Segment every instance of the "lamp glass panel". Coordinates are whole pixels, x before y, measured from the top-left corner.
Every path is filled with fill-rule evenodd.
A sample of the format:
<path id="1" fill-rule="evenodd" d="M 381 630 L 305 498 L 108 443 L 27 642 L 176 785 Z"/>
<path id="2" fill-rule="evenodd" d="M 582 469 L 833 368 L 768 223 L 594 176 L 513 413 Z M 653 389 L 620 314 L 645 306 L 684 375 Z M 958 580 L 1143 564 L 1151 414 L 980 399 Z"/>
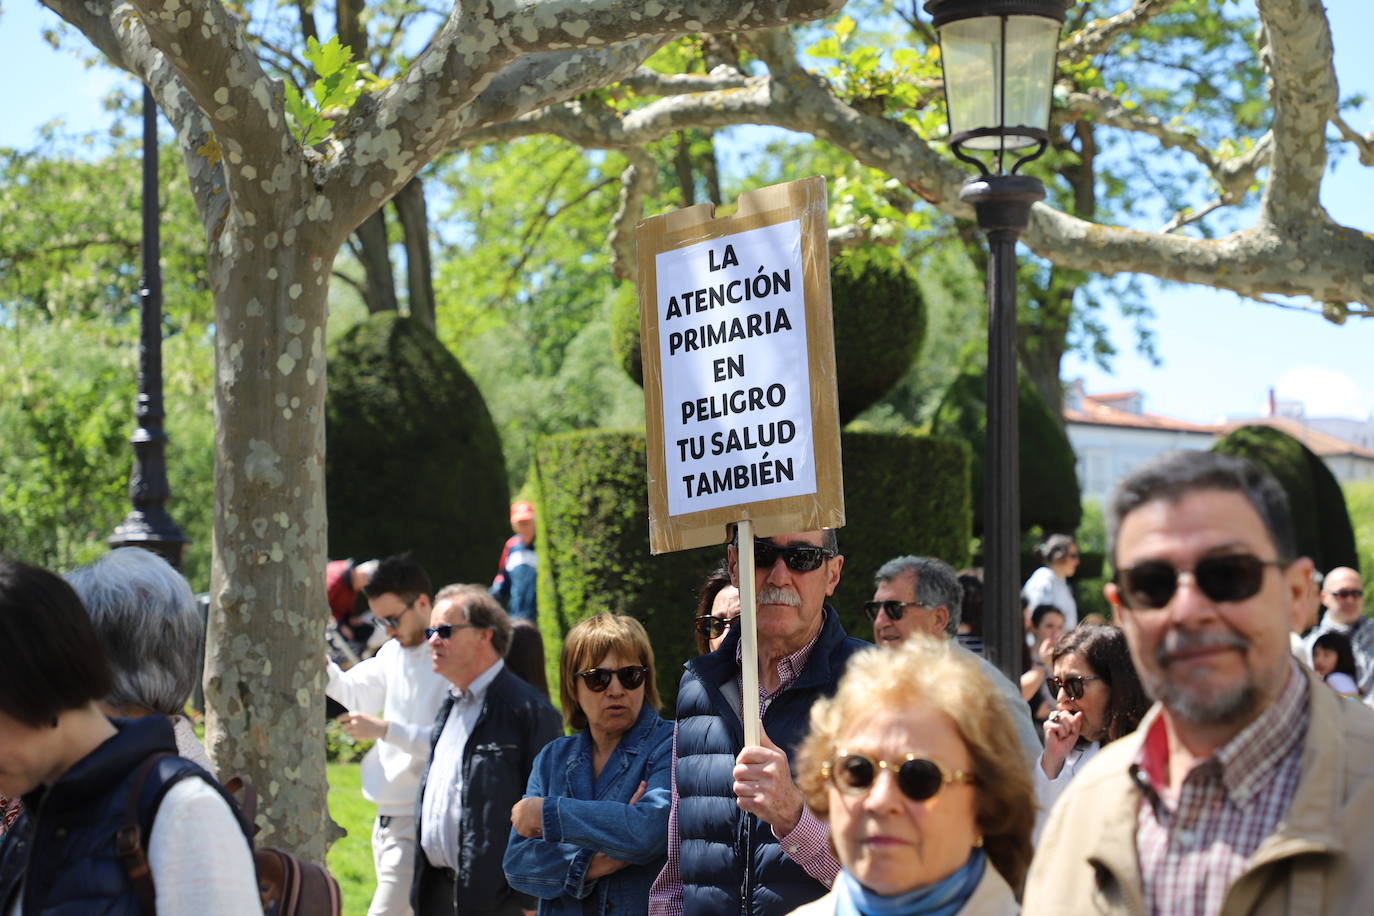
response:
<path id="1" fill-rule="evenodd" d="M 1036 16 L 1007 16 L 1006 23 L 1005 75 L 1002 71 L 1002 39 L 1003 17 L 981 17 L 950 22 L 941 28 L 940 33 L 951 135 L 980 128 L 1048 127 L 1051 91 L 1060 25 L 1054 20 Z M 996 136 L 970 138 L 962 146 L 977 150 L 1014 149 L 1034 145 L 1034 138 L 1009 133 L 1005 138 Z"/>

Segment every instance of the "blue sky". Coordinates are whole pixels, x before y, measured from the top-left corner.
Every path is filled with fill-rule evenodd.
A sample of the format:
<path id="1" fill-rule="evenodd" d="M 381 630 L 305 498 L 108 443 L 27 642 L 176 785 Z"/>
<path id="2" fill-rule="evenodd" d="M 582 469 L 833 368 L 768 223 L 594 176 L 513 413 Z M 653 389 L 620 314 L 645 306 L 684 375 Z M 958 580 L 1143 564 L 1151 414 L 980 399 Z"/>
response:
<path id="1" fill-rule="evenodd" d="M 1279 397 L 1305 400 L 1311 415 L 1374 416 L 1374 319 L 1354 320 L 1339 328 L 1314 315 L 1283 310 L 1203 287 L 1158 288 L 1150 284 L 1157 348 L 1162 363 L 1158 368 L 1134 353 L 1134 336 L 1128 324 L 1108 312 L 1109 332 L 1119 352 L 1109 373 L 1072 356 L 1064 362 L 1064 378 L 1085 377 L 1089 392 L 1130 389 L 1145 391 L 1147 410 L 1197 421 L 1258 413 L 1273 386 Z M 101 109 L 100 99 L 117 84 L 134 85 L 106 67 L 86 68 L 73 53 L 53 50 L 39 35 L 58 22 L 56 16 L 32 0 L 3 0 L 0 15 L 0 85 L 10 86 L 0 123 L 0 146 L 28 147 L 36 143 L 38 125 L 60 118 L 70 129 L 94 129 L 108 125 L 111 117 Z M 1364 45 L 1374 33 L 1374 4 L 1366 0 L 1328 0 L 1342 97 L 1358 92 L 1374 97 L 1374 58 Z M 1374 232 L 1369 206 L 1374 202 L 1374 169 L 1363 167 L 1351 152 L 1335 163 L 1323 186 L 1323 204 L 1336 220 Z M 1346 118 L 1360 132 L 1374 131 L 1374 101 Z"/>

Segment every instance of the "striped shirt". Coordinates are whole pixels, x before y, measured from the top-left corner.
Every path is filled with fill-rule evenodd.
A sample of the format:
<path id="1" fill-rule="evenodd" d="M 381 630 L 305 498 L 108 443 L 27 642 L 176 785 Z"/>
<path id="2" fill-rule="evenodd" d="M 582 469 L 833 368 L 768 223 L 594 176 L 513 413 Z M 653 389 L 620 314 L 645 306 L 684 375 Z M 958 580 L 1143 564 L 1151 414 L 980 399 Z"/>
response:
<path id="1" fill-rule="evenodd" d="M 830 847 L 830 832 L 827 824 L 819 820 L 804 804 L 799 821 L 785 836 L 774 833 L 787 855 L 795 861 L 812 877 L 829 887 L 838 873 L 839 864 Z M 653 916 L 683 916 L 684 905 L 680 863 L 681 839 L 677 824 L 679 798 L 676 779 L 677 731 L 675 725 L 674 736 L 671 803 L 668 830 L 667 862 L 650 890 L 649 913 Z M 766 712 L 770 702 L 796 681 L 804 669 L 824 627 L 823 616 L 822 625 L 808 643 L 794 653 L 785 656 L 777 662 L 778 685 L 771 691 L 766 691 L 761 678 L 759 684 L 760 715 Z M 736 663 L 741 670 L 736 679 L 738 694 L 743 694 L 742 645 L 736 645 Z"/>
<path id="2" fill-rule="evenodd" d="M 1292 800 L 1299 778 L 1302 747 L 1308 724 L 1308 682 L 1301 670 L 1292 662 L 1287 684 L 1274 703 L 1213 755 L 1194 764 L 1176 794 L 1169 788 L 1169 739 L 1163 716 L 1156 717 L 1130 769 L 1141 798 L 1137 816 L 1136 842 L 1147 912 L 1172 916 L 1210 916 L 1219 912 L 1226 894 L 1264 838 L 1272 833 Z"/>

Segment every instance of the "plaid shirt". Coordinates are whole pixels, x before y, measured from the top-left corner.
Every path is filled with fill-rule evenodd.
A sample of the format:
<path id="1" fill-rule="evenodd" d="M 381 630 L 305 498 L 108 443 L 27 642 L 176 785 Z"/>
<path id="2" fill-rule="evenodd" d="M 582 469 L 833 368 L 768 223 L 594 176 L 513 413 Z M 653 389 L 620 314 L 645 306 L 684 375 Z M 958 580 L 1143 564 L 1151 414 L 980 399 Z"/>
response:
<path id="1" fill-rule="evenodd" d="M 6 833 L 18 816 L 21 808 L 19 799 L 10 799 L 0 795 L 0 835 Z"/>
<path id="2" fill-rule="evenodd" d="M 830 847 L 829 827 L 803 805 L 800 820 L 786 836 L 774 833 L 787 855 L 799 864 L 813 878 L 830 888 L 839 869 L 839 864 Z M 677 824 L 679 801 L 676 778 L 677 732 L 675 724 L 673 742 L 672 794 L 668 830 L 667 862 L 652 887 L 649 899 L 649 913 L 653 916 L 683 916 L 684 908 L 680 863 L 681 839 Z M 761 679 L 759 683 L 760 716 L 766 711 L 770 702 L 797 680 L 807 663 L 823 628 L 823 624 L 810 641 L 796 652 L 783 657 L 775 664 L 779 682 L 774 690 L 766 692 Z M 736 685 L 742 697 L 743 686 L 742 665 L 742 645 L 736 645 L 736 663 L 741 670 L 736 679 Z"/>
<path id="3" fill-rule="evenodd" d="M 1269 708 L 1212 756 L 1196 763 L 1186 776 L 1177 797 L 1169 787 L 1169 740 L 1163 715 L 1155 720 L 1132 764 L 1131 774 L 1142 796 L 1137 815 L 1136 842 L 1147 912 L 1172 916 L 1210 916 L 1219 912 L 1227 891 L 1265 837 L 1273 831 L 1289 805 L 1298 783 L 1303 742 L 1308 725 L 1307 680 L 1294 662 L 1285 689 Z"/>

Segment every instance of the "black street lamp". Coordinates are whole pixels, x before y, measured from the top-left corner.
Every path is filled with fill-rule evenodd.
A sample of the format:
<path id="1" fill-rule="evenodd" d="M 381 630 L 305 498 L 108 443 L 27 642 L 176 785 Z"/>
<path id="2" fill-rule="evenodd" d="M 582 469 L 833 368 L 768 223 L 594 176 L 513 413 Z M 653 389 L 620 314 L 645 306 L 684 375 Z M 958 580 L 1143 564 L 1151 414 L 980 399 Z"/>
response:
<path id="1" fill-rule="evenodd" d="M 959 196 L 974 207 L 979 225 L 989 240 L 988 293 L 987 415 L 984 467 L 983 541 L 985 582 L 984 638 L 993 662 L 1014 682 L 1019 678 L 1023 633 L 1019 609 L 1020 557 L 1016 292 L 1016 241 L 1027 226 L 1032 205 L 1045 197 L 1042 181 L 1016 172 L 1043 153 L 1048 144 L 1048 126 L 1059 34 L 1070 0 L 927 0 L 923 8 L 932 15 L 939 38 L 952 153 L 978 168 L 979 175 L 967 181 Z M 1004 168 L 1008 158 L 1015 158 L 1008 173 Z M 990 158 L 993 171 L 979 154 Z"/>
<path id="2" fill-rule="evenodd" d="M 133 508 L 107 541 L 111 548 L 138 546 L 160 555 L 178 569 L 186 537 L 164 508 L 170 493 L 166 470 L 162 369 L 162 288 L 159 263 L 160 258 L 157 123 L 157 110 L 151 90 L 145 86 L 143 99 L 142 280 L 140 287 L 140 363 L 135 414 L 137 427 L 131 439 L 135 457 L 128 490 Z"/>

